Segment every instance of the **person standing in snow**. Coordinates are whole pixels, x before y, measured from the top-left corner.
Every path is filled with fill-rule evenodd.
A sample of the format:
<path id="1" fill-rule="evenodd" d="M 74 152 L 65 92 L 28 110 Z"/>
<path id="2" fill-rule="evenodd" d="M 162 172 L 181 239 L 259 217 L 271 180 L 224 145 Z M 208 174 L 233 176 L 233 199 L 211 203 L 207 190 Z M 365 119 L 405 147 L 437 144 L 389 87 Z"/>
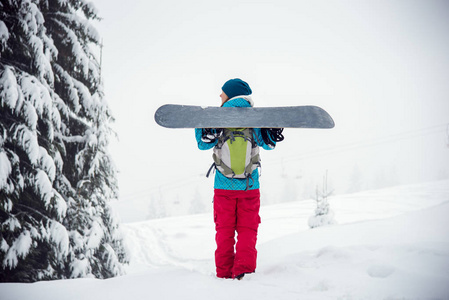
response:
<path id="1" fill-rule="evenodd" d="M 216 240 L 217 248 L 215 252 L 216 274 L 218 278 L 227 278 L 240 279 L 246 274 L 255 272 L 257 255 L 256 244 L 258 227 L 261 221 L 259 214 L 260 203 L 259 180 L 259 173 L 257 167 L 247 179 L 235 178 L 230 178 L 226 176 L 216 168 L 214 184 L 214 219 L 216 230 Z M 238 78 L 229 80 L 224 84 L 220 95 L 222 107 L 252 107 L 254 104 L 251 97 L 252 91 L 246 82 Z M 266 150 L 271 150 L 275 148 L 276 142 L 283 140 L 282 129 L 267 129 L 253 128 L 252 133 L 254 143 Z M 195 128 L 195 134 L 199 149 L 206 150 L 216 147 L 223 135 L 223 129 L 207 129 Z M 235 243 L 235 235 L 237 231 L 237 243 Z"/>

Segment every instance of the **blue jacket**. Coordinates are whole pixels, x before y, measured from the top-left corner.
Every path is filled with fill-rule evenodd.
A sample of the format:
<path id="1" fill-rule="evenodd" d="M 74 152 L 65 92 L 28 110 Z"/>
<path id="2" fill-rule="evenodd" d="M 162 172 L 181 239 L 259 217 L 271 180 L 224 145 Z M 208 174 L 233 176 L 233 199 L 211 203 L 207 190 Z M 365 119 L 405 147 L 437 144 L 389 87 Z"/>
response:
<path id="1" fill-rule="evenodd" d="M 214 187 L 215 189 L 234 190 L 247 190 L 247 183 L 246 179 L 234 179 L 226 177 L 217 170 L 216 171 Z M 222 107 L 252 107 L 252 102 L 250 96 L 238 96 L 226 102 Z M 208 150 L 213 148 L 217 143 L 217 141 L 210 143 L 206 143 L 201 140 L 202 136 L 202 129 L 196 127 L 195 132 L 195 136 L 200 150 Z M 258 137 L 254 139 L 257 143 L 259 147 L 261 147 L 266 150 L 270 150 L 275 149 L 269 147 L 263 140 L 260 128 L 254 128 L 254 134 Z M 253 185 L 248 190 L 260 189 L 259 176 L 259 172 L 257 168 L 252 174 L 252 179 L 249 183 Z"/>

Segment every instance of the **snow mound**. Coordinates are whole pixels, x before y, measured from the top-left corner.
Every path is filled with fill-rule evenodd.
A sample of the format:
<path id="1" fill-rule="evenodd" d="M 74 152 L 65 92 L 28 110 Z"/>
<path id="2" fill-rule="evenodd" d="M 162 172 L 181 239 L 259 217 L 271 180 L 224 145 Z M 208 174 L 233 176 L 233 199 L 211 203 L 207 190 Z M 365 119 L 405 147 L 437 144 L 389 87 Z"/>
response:
<path id="1" fill-rule="evenodd" d="M 264 284 L 277 281 L 279 289 L 291 289 L 295 286 L 294 290 L 308 299 L 316 299 L 308 296 L 316 295 L 317 299 L 329 299 L 341 297 L 345 299 L 382 299 L 390 297 L 398 297 L 402 299 L 427 298 L 443 298 L 449 295 L 449 271 L 449 238 L 447 231 L 449 224 L 449 202 L 434 207 L 383 220 L 362 222 L 316 229 L 277 239 L 264 244 L 259 249 L 259 262 L 267 261 L 271 263 L 260 267 L 259 281 Z M 316 294 L 322 294 L 322 298 Z"/>
<path id="2" fill-rule="evenodd" d="M 222 299 L 374 299 L 446 299 L 449 294 L 449 236 L 446 231 L 449 226 L 449 189 L 448 180 L 437 183 L 355 194 L 338 199 L 335 212 L 340 224 L 308 230 L 307 220 L 314 207 L 313 203 L 304 201 L 264 207 L 261 212 L 263 221 L 260 232 L 258 249 L 259 253 L 257 273 L 246 276 L 242 281 L 218 279 L 214 276 L 214 233 L 212 215 L 196 215 L 161 219 L 137 223 L 125 224 L 124 231 L 132 257 L 128 275 L 106 280 L 82 279 L 26 284 L 0 284 L 1 299 L 86 299 L 193 299 L 197 300 Z M 394 208 L 394 216 L 386 217 L 385 210 Z M 352 201 L 355 197 L 363 205 L 355 206 Z"/>

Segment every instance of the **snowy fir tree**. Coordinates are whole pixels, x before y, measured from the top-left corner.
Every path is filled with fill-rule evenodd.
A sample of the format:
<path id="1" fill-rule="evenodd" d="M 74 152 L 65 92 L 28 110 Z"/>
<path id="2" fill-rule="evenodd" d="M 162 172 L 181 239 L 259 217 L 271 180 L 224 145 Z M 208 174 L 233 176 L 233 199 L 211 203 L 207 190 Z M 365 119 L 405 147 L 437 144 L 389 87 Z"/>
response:
<path id="1" fill-rule="evenodd" d="M 108 202 L 117 197 L 116 171 L 107 149 L 112 132 L 110 126 L 112 116 L 103 95 L 99 63 L 94 51 L 99 49 L 100 38 L 91 21 L 98 19 L 96 9 L 85 0 L 0 0 L 0 260 L 0 281 L 14 281 L 31 282 L 39 280 L 86 277 L 106 278 L 122 274 L 124 265 L 128 260 L 118 224 L 112 215 Z"/>
<path id="2" fill-rule="evenodd" d="M 189 210 L 189 214 L 196 214 L 203 213 L 207 211 L 207 208 L 203 201 L 203 199 L 200 192 L 198 187 L 196 187 L 194 194 L 191 200 Z"/>
<path id="3" fill-rule="evenodd" d="M 322 191 L 319 190 L 318 185 L 316 188 L 316 192 L 315 201 L 317 202 L 317 206 L 315 210 L 315 214 L 309 218 L 308 223 L 309 227 L 312 228 L 335 224 L 336 222 L 334 218 L 334 212 L 330 208 L 328 198 L 333 192 L 328 190 L 328 186 L 327 179 L 328 175 L 326 170 L 326 173 L 323 179 L 323 184 Z"/>

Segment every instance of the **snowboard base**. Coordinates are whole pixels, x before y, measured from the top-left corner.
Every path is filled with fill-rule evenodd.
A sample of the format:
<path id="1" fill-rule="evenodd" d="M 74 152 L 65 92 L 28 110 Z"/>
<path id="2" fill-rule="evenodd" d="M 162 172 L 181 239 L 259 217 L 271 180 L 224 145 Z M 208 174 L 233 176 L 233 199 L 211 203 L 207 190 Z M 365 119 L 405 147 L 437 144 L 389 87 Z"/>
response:
<path id="1" fill-rule="evenodd" d="M 208 107 L 168 104 L 160 107 L 155 113 L 154 119 L 158 125 L 168 128 L 321 128 L 325 129 L 334 127 L 334 122 L 330 115 L 322 108 L 315 106 L 299 106 L 277 107 Z"/>

